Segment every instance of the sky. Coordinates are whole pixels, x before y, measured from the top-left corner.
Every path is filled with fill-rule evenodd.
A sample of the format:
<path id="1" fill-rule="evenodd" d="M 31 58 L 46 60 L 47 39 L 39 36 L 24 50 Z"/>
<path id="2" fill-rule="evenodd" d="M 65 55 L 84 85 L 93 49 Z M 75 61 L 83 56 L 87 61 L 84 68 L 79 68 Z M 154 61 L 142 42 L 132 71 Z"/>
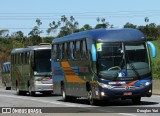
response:
<path id="1" fill-rule="evenodd" d="M 104 18 L 107 20 L 106 21 L 113 25 L 116 28 L 123 28 L 123 24 L 124 25 L 128 22 L 139 26 L 142 25 L 146 25 L 145 21 L 144 23 L 144 18 L 147 17 L 149 18 L 149 23 L 155 23 L 160 26 L 160 0 L 0 0 L 0 30 L 3 29 L 7 29 L 9 30 L 9 34 L 11 34 L 20 30 L 23 31 L 25 36 L 28 36 L 28 34 L 36 24 L 36 19 L 38 18 L 40 19 L 42 23 L 41 28 L 43 30 L 43 34 L 40 35 L 43 36 L 47 36 L 46 31 L 52 21 L 59 21 L 62 15 L 64 15 L 68 17 L 73 16 L 79 23 L 79 28 L 81 28 L 84 24 L 88 24 L 92 26 L 93 28 L 98 23 L 96 19 L 98 18 L 96 17 Z"/>

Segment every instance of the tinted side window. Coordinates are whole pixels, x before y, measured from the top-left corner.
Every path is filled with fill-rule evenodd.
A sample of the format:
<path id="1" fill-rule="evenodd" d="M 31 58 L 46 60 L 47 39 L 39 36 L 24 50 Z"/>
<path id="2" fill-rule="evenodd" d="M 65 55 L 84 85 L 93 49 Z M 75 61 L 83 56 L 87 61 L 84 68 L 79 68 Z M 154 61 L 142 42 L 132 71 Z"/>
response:
<path id="1" fill-rule="evenodd" d="M 69 48 L 68 47 L 68 42 L 64 44 L 64 59 L 68 59 L 68 52 Z"/>
<path id="2" fill-rule="evenodd" d="M 83 46 L 82 44 L 83 49 L 82 52 L 83 50 L 82 54 L 82 58 L 85 59 L 87 58 L 87 49 L 86 40 L 83 40 Z"/>
<path id="3" fill-rule="evenodd" d="M 70 42 L 70 53 L 71 59 L 74 59 L 75 57 L 75 53 L 74 42 Z"/>
<path id="4" fill-rule="evenodd" d="M 58 43 L 56 46 L 57 47 L 56 50 L 56 59 L 59 60 L 60 58 L 60 48 Z"/>
<path id="5" fill-rule="evenodd" d="M 80 47 L 81 49 L 80 45 L 80 41 L 77 41 L 76 44 L 76 59 L 80 59 L 81 58 Z"/>

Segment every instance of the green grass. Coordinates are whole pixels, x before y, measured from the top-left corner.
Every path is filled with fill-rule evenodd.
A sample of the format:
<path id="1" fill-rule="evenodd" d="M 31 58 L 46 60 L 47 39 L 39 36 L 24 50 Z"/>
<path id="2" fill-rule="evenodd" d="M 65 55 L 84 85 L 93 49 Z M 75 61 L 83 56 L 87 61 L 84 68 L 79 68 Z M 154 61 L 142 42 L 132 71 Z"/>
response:
<path id="1" fill-rule="evenodd" d="M 153 71 L 152 69 L 153 73 L 153 79 L 160 79 L 160 41 L 156 40 L 157 41 L 152 41 L 153 43 L 156 47 L 157 54 L 156 58 L 151 58 L 152 62 L 152 67 Z"/>
<path id="2" fill-rule="evenodd" d="M 152 60 L 153 62 L 159 60 L 160 60 L 160 41 L 156 40 L 157 41 L 152 41 L 155 46 L 156 46 L 157 54 L 156 58 L 152 58 Z"/>

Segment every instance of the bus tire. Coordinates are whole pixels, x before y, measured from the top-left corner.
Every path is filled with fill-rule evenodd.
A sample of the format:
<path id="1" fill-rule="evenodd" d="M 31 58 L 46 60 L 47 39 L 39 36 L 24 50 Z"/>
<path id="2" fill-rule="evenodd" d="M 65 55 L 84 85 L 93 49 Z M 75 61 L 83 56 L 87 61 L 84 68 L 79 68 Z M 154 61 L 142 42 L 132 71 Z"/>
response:
<path id="1" fill-rule="evenodd" d="M 88 100 L 90 105 L 96 105 L 97 104 L 97 100 L 93 98 L 93 94 L 92 90 L 89 90 L 87 93 Z"/>
<path id="2" fill-rule="evenodd" d="M 141 97 L 134 97 L 136 98 L 132 98 L 132 103 L 135 105 L 137 105 L 141 103 Z"/>
<path id="3" fill-rule="evenodd" d="M 30 94 L 30 96 L 35 96 L 36 95 L 34 91 L 31 91 Z"/>
<path id="4" fill-rule="evenodd" d="M 31 96 L 35 96 L 35 92 L 31 90 L 31 87 L 29 85 L 29 95 Z"/>
<path id="5" fill-rule="evenodd" d="M 61 89 L 62 95 L 62 100 L 65 102 L 69 101 L 69 98 L 66 94 L 65 88 L 66 87 L 62 86 L 62 91 Z"/>
<path id="6" fill-rule="evenodd" d="M 22 91 L 20 91 L 18 86 L 17 85 L 16 90 L 17 95 L 22 95 Z"/>
<path id="7" fill-rule="evenodd" d="M 6 90 L 11 90 L 11 87 L 6 87 Z"/>

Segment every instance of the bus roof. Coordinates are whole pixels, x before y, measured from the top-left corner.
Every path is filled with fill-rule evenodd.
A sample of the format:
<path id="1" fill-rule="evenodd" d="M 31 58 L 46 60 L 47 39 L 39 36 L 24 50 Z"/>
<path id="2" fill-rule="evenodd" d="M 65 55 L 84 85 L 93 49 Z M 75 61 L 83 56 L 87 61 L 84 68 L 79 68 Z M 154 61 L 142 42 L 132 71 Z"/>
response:
<path id="1" fill-rule="evenodd" d="M 125 28 L 121 29 L 98 29 L 85 31 L 76 33 L 69 35 L 59 38 L 54 39 L 52 42 L 53 43 L 59 43 L 63 42 L 68 41 L 76 40 L 84 38 L 90 38 L 100 42 L 113 42 L 130 41 L 145 41 L 146 39 L 144 34 L 140 31 L 136 29 L 128 28 Z"/>
<path id="2" fill-rule="evenodd" d="M 16 48 L 11 51 L 11 54 L 16 53 L 25 52 L 35 50 L 49 49 L 51 49 L 51 46 L 49 45 L 41 45 L 39 46 L 29 46 L 25 48 Z"/>

